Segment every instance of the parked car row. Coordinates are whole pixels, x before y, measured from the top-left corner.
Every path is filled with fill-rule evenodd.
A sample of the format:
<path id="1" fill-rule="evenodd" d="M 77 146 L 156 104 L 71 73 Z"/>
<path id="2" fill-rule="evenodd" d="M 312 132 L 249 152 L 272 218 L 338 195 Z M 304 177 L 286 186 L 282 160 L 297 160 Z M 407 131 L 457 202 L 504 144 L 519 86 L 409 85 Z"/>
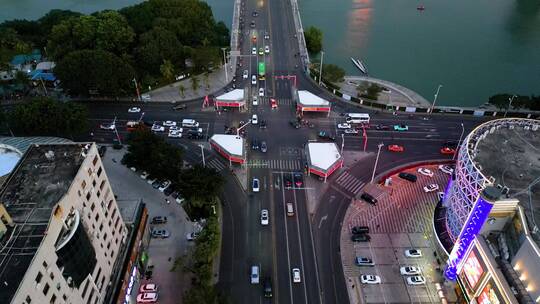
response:
<path id="1" fill-rule="evenodd" d="M 152 283 L 149 283 L 142 285 L 139 290 L 139 293 L 137 297 L 137 303 L 156 303 L 158 300 L 158 287 L 156 284 Z"/>
<path id="2" fill-rule="evenodd" d="M 421 274 L 421 270 L 419 267 L 410 265 L 400 267 L 400 274 L 406 277 L 407 284 L 412 285 L 418 285 L 425 284 L 426 280 Z M 360 280 L 362 284 L 380 284 L 382 281 L 380 275 L 368 274 L 364 274 L 360 276 Z M 368 257 L 356 256 L 355 259 L 355 264 L 361 267 L 368 266 L 375 266 L 374 260 Z M 404 255 L 409 258 L 418 258 L 422 256 L 421 250 L 417 249 L 408 249 L 404 251 Z"/>
<path id="3" fill-rule="evenodd" d="M 351 229 L 352 236 L 351 237 L 351 241 L 356 242 L 369 242 L 371 239 L 369 232 L 370 231 L 368 226 L 356 226 Z"/>
<path id="4" fill-rule="evenodd" d="M 172 197 L 179 205 L 185 200 L 179 192 L 175 190 L 176 187 L 169 180 L 161 181 L 157 179 L 149 177 L 151 176 L 144 170 L 140 175 L 142 179 L 147 181 L 148 184 L 152 185 L 153 188 L 157 189 L 161 192 L 167 197 Z M 136 168 L 132 168 L 133 171 L 136 171 Z M 167 202 L 171 202 L 168 200 L 167 198 Z"/>

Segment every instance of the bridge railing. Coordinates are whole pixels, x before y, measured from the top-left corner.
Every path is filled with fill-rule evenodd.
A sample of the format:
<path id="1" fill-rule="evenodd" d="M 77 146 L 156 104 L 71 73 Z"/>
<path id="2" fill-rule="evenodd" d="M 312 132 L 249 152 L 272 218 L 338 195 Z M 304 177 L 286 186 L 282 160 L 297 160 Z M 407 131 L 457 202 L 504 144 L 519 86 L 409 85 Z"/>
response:
<path id="1" fill-rule="evenodd" d="M 293 16 L 299 48 L 299 52 L 302 60 L 303 68 L 306 73 L 310 73 L 308 68 L 310 63 L 309 55 L 306 44 L 305 39 L 304 32 L 299 11 L 298 4 L 297 0 L 291 0 L 291 4 L 293 12 Z"/>

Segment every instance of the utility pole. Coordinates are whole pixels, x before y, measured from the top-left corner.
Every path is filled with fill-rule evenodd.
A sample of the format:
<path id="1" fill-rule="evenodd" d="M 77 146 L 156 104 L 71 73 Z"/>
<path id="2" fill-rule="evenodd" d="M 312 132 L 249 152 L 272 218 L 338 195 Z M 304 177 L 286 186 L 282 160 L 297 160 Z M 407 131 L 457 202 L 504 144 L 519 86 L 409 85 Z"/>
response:
<path id="1" fill-rule="evenodd" d="M 344 133 L 341 134 L 342 139 L 341 150 L 340 154 L 343 155 L 344 143 Z"/>
<path id="2" fill-rule="evenodd" d="M 461 125 L 462 131 L 459 139 L 458 142 L 455 153 L 454 154 L 452 160 L 455 160 L 456 155 L 458 152 L 460 148 L 460 144 L 462 139 L 462 137 L 464 133 L 464 126 L 462 122 Z"/>
<path id="3" fill-rule="evenodd" d="M 436 92 L 434 96 L 434 100 L 430 109 L 429 114 L 432 114 L 434 107 L 436 103 L 436 101 L 438 97 L 439 92 L 441 87 L 443 87 L 443 86 L 439 84 Z"/>
<path id="4" fill-rule="evenodd" d="M 380 153 L 381 149 L 384 145 L 385 144 L 381 143 L 378 146 L 378 150 L 375 163 L 374 165 L 371 181 L 371 183 L 373 183 L 377 166 Z"/>
<path id="5" fill-rule="evenodd" d="M 319 86 L 321 85 L 322 77 L 322 71 L 323 63 L 324 51 L 321 51 L 320 69 L 319 74 Z"/>
<path id="6" fill-rule="evenodd" d="M 508 109 L 510 108 L 515 97 L 516 97 L 518 96 L 514 95 L 510 98 L 509 99 L 509 103 L 508 107 L 505 111 L 504 118 L 508 117 L 507 116 Z"/>
<path id="7" fill-rule="evenodd" d="M 224 64 L 224 68 L 225 72 L 226 82 L 228 83 L 227 65 L 226 54 L 226 48 L 221 48 L 223 52 Z"/>
<path id="8" fill-rule="evenodd" d="M 139 102 L 140 100 L 141 102 L 140 90 L 139 92 L 138 84 L 135 77 L 134 79 L 133 77 L 132 81 L 134 82 L 137 96 Z"/>
<path id="9" fill-rule="evenodd" d="M 201 150 L 202 157 L 203 167 L 206 167 L 205 160 L 204 147 L 201 143 L 199 146 L 200 146 Z"/>
<path id="10" fill-rule="evenodd" d="M 118 141 L 121 146 L 122 144 L 122 143 L 118 133 L 116 125 L 116 121 L 117 117 L 115 115 L 115 117 L 112 124 L 113 124 L 114 127 L 114 131 L 116 135 Z"/>

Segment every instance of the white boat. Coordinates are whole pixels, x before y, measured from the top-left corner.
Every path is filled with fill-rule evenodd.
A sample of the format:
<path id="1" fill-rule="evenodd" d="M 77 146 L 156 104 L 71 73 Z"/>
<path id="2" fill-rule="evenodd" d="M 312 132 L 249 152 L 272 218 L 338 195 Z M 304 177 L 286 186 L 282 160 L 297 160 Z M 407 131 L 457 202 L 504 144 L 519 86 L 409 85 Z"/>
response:
<path id="1" fill-rule="evenodd" d="M 367 68 L 366 67 L 361 60 L 357 59 L 351 57 L 350 59 L 354 64 L 362 73 L 367 74 L 368 74 Z"/>

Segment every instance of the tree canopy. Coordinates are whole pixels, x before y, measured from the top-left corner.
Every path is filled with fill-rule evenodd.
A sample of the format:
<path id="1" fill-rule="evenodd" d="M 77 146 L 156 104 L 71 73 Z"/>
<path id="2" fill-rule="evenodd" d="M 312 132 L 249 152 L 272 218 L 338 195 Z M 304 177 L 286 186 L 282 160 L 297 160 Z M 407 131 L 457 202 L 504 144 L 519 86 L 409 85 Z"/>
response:
<path id="1" fill-rule="evenodd" d="M 511 105 L 512 109 L 522 109 L 520 108 L 528 109 L 536 111 L 540 111 L 540 96 L 534 96 L 536 95 L 529 96 L 519 95 L 515 95 Z M 491 104 L 495 106 L 499 109 L 509 109 L 510 104 L 510 100 L 514 95 L 505 93 L 507 94 L 497 94 L 490 97 L 488 101 Z"/>
<path id="2" fill-rule="evenodd" d="M 88 114 L 86 108 L 80 104 L 71 102 L 65 103 L 49 98 L 35 98 L 31 102 L 18 105 L 13 111 L 7 113 L 10 128 L 17 136 L 58 136 L 72 138 L 85 132 L 88 130 Z"/>
<path id="3" fill-rule="evenodd" d="M 55 68 L 55 73 L 58 78 L 62 79 L 62 85 L 71 95 L 88 95 L 90 90 L 97 90 L 98 94 L 111 96 L 128 94 L 132 87 L 132 80 L 135 74 L 131 66 L 122 59 L 115 55 L 109 52 L 101 50 L 80 50 L 71 52 L 60 61 Z"/>
<path id="4" fill-rule="evenodd" d="M 344 70 L 340 67 L 334 64 L 323 64 L 322 75 L 323 75 L 323 79 L 332 83 L 338 83 L 343 81 L 345 74 L 345 70 Z"/>
<path id="5" fill-rule="evenodd" d="M 315 54 L 319 53 L 322 49 L 323 38 L 323 34 L 321 30 L 313 26 L 311 26 L 304 32 L 304 36 L 306 41 L 306 46 L 308 50 L 311 54 Z"/>
<path id="6" fill-rule="evenodd" d="M 188 201 L 194 208 L 206 208 L 207 205 L 215 204 L 215 198 L 221 191 L 224 184 L 224 180 L 222 176 L 212 168 L 197 165 L 192 168 L 185 170 L 182 172 L 178 186 L 180 191 Z"/>

